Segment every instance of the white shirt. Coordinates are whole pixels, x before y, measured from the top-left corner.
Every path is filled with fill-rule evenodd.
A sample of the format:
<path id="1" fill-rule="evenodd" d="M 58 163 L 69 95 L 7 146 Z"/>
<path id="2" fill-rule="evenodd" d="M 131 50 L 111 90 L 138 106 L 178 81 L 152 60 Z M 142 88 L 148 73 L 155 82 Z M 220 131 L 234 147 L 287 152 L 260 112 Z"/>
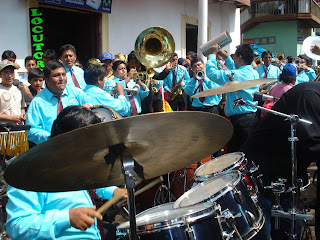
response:
<path id="1" fill-rule="evenodd" d="M 9 87 L 11 88 L 6 87 L 1 84 L 0 85 L 0 114 L 9 115 L 21 115 L 21 108 L 26 107 L 24 100 L 23 100 L 21 91 L 15 86 Z M 6 123 L 9 121 L 1 121 L 0 119 L 0 123 Z"/>

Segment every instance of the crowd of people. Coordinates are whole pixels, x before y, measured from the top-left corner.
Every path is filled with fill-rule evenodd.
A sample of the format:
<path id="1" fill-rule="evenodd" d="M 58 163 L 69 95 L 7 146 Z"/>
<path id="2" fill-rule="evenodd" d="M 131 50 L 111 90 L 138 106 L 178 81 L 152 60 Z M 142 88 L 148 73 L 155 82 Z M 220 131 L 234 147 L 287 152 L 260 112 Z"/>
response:
<path id="1" fill-rule="evenodd" d="M 37 68 L 36 59 L 32 56 L 26 56 L 25 61 L 26 73 L 17 76 L 15 70 L 20 67 L 15 63 L 16 55 L 11 49 L 3 52 L 0 64 L 0 123 L 25 124 L 32 126 L 27 135 L 31 145 L 39 144 L 58 134 L 102 121 L 90 111 L 100 105 L 110 107 L 123 117 L 127 117 L 142 114 L 165 111 L 166 102 L 170 105 L 171 111 L 203 111 L 221 115 L 229 119 L 233 125 L 234 133 L 226 147 L 228 153 L 243 151 L 250 161 L 260 165 L 258 173 L 263 173 L 265 187 L 280 178 L 290 178 L 290 172 L 281 170 L 290 168 L 290 147 L 287 139 L 290 135 L 290 125 L 282 119 L 269 114 L 261 116 L 255 107 L 247 105 L 235 107 L 233 102 L 240 97 L 250 104 L 257 105 L 253 95 L 260 90 L 280 99 L 277 103 L 272 102 L 273 108 L 284 113 L 297 115 L 312 122 L 311 127 L 299 123 L 297 133 L 299 139 L 297 150 L 299 177 L 304 177 L 310 162 L 319 160 L 314 156 L 320 152 L 320 110 L 317 103 L 320 97 L 320 83 L 314 81 L 317 77 L 315 70 L 311 65 L 311 59 L 304 55 L 292 57 L 276 62 L 271 51 L 262 52 L 261 63 L 256 62 L 257 56 L 249 44 L 239 44 L 234 54 L 230 55 L 216 45 L 212 46 L 206 63 L 193 52 L 189 52 L 184 60 L 174 53 L 172 59 L 165 65 L 155 69 L 151 78 L 147 68 L 141 64 L 133 50 L 127 57 L 121 54 L 103 53 L 100 58 L 93 58 L 84 63 L 78 62 L 76 48 L 69 43 L 60 48 L 59 54 L 49 48 L 43 55 L 44 69 Z M 36 239 L 40 238 L 65 239 L 83 238 L 96 239 L 104 239 L 105 235 L 99 224 L 101 216 L 94 211 L 95 201 L 90 191 L 80 191 L 65 193 L 38 193 L 26 191 L 9 186 L 7 194 L 9 198 L 7 206 L 7 231 L 12 239 Z M 286 239 L 290 230 L 285 223 L 280 231 L 275 231 L 271 225 L 270 212 L 274 201 L 272 193 L 266 190 L 260 185 L 261 193 L 259 200 L 265 214 L 266 222 L 257 239 L 269 239 L 271 234 L 273 239 Z M 205 97 L 191 98 L 194 94 L 221 86 L 231 81 L 245 81 L 261 78 L 274 78 L 278 81 L 233 92 Z M 125 190 L 113 187 L 93 191 L 101 198 L 108 199 L 117 194 L 126 197 Z M 267 143 L 276 139 L 277 142 L 268 146 L 268 155 L 263 150 Z M 281 167 L 278 172 L 272 167 L 279 163 Z M 67 121 L 76 123 L 72 126 L 64 127 Z M 108 239 L 113 239 L 109 232 Z M 81 117 L 75 118 L 75 113 Z"/>

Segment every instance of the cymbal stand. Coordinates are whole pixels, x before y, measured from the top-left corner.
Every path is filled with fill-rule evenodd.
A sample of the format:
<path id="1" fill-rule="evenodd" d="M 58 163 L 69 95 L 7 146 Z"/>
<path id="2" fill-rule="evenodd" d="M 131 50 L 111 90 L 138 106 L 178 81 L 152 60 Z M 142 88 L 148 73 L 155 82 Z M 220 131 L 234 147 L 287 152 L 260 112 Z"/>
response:
<path id="1" fill-rule="evenodd" d="M 134 189 L 135 185 L 134 168 L 134 161 L 132 156 L 125 150 L 123 151 L 121 155 L 122 164 L 126 187 L 127 188 L 128 200 L 129 217 L 130 227 L 130 240 L 136 240 L 136 211 L 135 204 Z"/>
<path id="2" fill-rule="evenodd" d="M 291 143 L 291 147 L 292 179 L 292 187 L 288 190 L 291 191 L 292 205 L 292 209 L 287 212 L 282 211 L 284 210 L 272 209 L 272 216 L 276 216 L 276 223 L 278 218 L 287 218 L 291 219 L 291 228 L 290 239 L 297 239 L 297 220 L 311 220 L 313 216 L 305 214 L 300 214 L 299 212 L 297 200 L 301 197 L 299 196 L 300 192 L 297 188 L 297 169 L 296 146 L 296 142 L 299 140 L 296 136 L 296 126 L 298 122 L 302 122 L 307 124 L 311 124 L 313 123 L 307 120 L 301 119 L 296 115 L 293 114 L 289 115 L 285 114 L 269 109 L 251 104 L 245 101 L 243 98 L 237 99 L 233 103 L 233 107 L 244 105 L 250 106 L 262 110 L 264 110 L 278 116 L 280 116 L 290 121 L 291 131 L 291 135 L 288 139 Z M 276 201 L 280 199 L 280 192 L 278 197 L 276 197 Z M 279 223 L 274 227 L 279 228 Z M 279 201 L 276 206 L 280 206 Z"/>

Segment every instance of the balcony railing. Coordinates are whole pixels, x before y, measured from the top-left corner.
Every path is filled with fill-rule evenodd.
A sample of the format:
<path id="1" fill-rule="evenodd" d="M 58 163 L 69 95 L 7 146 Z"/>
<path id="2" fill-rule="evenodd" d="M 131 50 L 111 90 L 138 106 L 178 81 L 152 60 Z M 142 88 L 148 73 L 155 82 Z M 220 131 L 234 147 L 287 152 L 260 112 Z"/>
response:
<path id="1" fill-rule="evenodd" d="M 241 25 L 247 21 L 251 18 L 257 17 L 272 16 L 289 15 L 301 13 L 310 13 L 319 18 L 320 20 L 320 0 L 287 0 L 279 2 L 280 1 L 258 0 L 251 0 L 251 7 L 247 9 L 241 13 Z"/>

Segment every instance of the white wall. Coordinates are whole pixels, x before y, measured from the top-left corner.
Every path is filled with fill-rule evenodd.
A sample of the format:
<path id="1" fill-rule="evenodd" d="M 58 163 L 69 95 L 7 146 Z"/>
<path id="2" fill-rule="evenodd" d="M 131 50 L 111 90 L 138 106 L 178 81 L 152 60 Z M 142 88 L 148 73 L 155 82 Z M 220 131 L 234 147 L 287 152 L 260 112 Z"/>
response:
<path id="1" fill-rule="evenodd" d="M 182 15 L 190 17 L 197 18 L 198 12 L 198 1 L 194 0 L 164 0 L 160 1 L 156 0 L 115 0 L 112 4 L 112 12 L 109 16 L 109 51 L 115 54 L 119 52 L 123 54 L 129 54 L 134 48 L 135 41 L 140 32 L 149 27 L 154 26 L 161 26 L 168 30 L 174 37 L 176 46 L 176 51 L 181 57 L 182 39 Z M 234 4 L 222 3 L 209 4 L 208 13 L 208 17 L 211 24 L 211 38 L 227 30 L 232 35 L 233 41 L 232 45 L 226 47 L 225 49 L 234 53 L 234 46 L 240 45 L 240 13 L 236 8 Z"/>
<path id="2" fill-rule="evenodd" d="M 139 33 L 145 29 L 152 26 L 161 26 L 168 30 L 174 37 L 176 45 L 176 51 L 181 57 L 182 43 L 182 16 L 197 18 L 198 10 L 198 0 L 135 0 L 114 0 L 112 4 L 112 13 L 108 16 L 109 38 L 109 51 L 115 54 L 119 52 L 125 54 L 129 54 L 134 48 L 135 41 Z M 22 66 L 24 65 L 23 61 L 26 56 L 31 54 L 30 39 L 30 30 L 29 32 L 27 0 L 0 0 L 0 6 L 1 10 L 0 19 L 0 54 L 7 49 L 13 50 L 17 54 L 18 63 Z M 208 13 L 208 17 L 211 24 L 211 38 L 219 34 L 224 31 L 228 31 L 232 35 L 233 43 L 224 48 L 232 53 L 237 45 L 240 44 L 240 13 L 234 4 L 226 3 L 215 3 L 209 4 Z"/>
<path id="3" fill-rule="evenodd" d="M 24 65 L 24 58 L 32 53 L 31 51 L 29 39 L 29 26 L 28 21 L 27 0 L 0 0 L 0 6 L 1 10 L 0 19 L 0 55 L 6 50 L 10 50 L 14 51 L 17 56 L 17 61 L 22 68 Z"/>

